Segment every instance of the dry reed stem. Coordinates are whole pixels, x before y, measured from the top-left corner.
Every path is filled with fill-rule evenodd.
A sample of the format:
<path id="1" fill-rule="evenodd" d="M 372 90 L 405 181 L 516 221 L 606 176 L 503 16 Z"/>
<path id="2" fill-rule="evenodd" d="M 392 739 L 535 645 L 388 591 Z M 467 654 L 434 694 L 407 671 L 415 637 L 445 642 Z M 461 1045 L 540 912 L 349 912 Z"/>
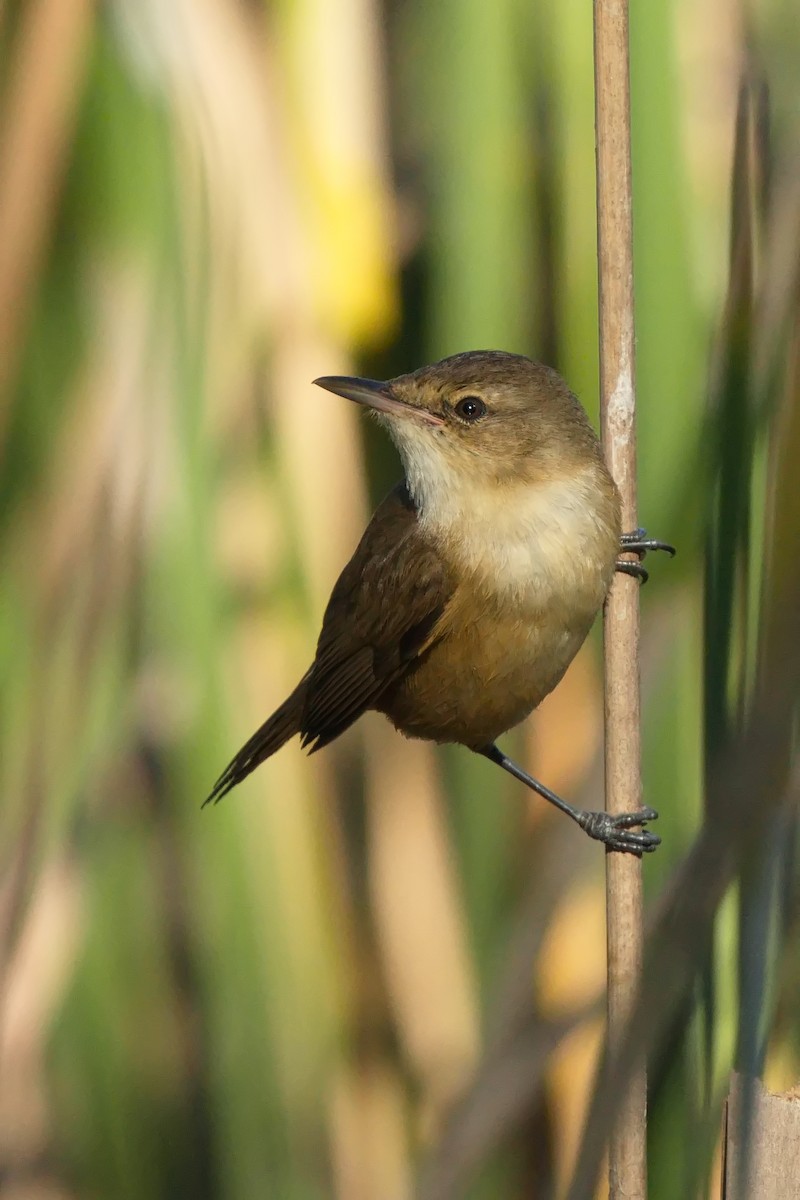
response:
<path id="1" fill-rule="evenodd" d="M 780 1095 L 770 1094 L 757 1079 L 734 1074 L 725 1112 L 724 1157 L 722 1200 L 790 1200 L 797 1195 L 797 1182 L 800 1175 L 800 1096 L 797 1088 Z"/>
<path id="2" fill-rule="evenodd" d="M 63 182 L 83 78 L 86 54 L 94 13 L 92 0 L 37 0 L 23 11 L 13 46 L 13 58 L 3 97 L 3 119 L 0 131 L 0 438 L 5 434 L 12 400 L 6 393 L 14 375 L 19 348 L 23 345 L 27 313 L 46 251 Z"/>
<path id="3" fill-rule="evenodd" d="M 636 472 L 630 112 L 627 0 L 594 0 L 601 411 L 602 436 L 606 458 L 621 494 L 623 526 L 627 531 L 636 527 Z M 615 579 L 605 610 L 605 625 L 606 807 L 611 812 L 632 812 L 641 806 L 640 748 L 638 583 L 624 575 Z M 607 862 L 608 1038 L 613 1056 L 635 997 L 642 961 L 642 881 L 640 860 L 631 855 L 608 853 Z M 611 1200 L 642 1200 L 646 1195 L 646 1077 L 643 1063 L 633 1075 L 611 1135 L 609 1150 L 609 1187 Z"/>

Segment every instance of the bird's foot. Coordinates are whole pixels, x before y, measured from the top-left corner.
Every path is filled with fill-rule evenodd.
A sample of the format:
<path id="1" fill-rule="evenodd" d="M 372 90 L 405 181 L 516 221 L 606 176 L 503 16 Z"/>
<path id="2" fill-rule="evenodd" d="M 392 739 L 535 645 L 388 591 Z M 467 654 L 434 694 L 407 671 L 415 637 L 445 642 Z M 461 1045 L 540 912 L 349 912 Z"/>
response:
<path id="1" fill-rule="evenodd" d="M 669 544 L 658 540 L 649 538 L 645 529 L 637 528 L 636 530 L 622 534 L 620 540 L 620 550 L 626 553 L 636 553 L 640 561 L 634 562 L 627 560 L 617 560 L 615 568 L 618 572 L 627 574 L 637 579 L 643 584 L 647 582 L 649 574 L 641 562 L 648 551 L 663 551 L 674 557 L 676 553 L 675 548 Z"/>
<path id="2" fill-rule="evenodd" d="M 657 819 L 658 813 L 650 807 L 645 807 L 634 813 L 613 814 L 603 811 L 596 812 L 586 811 L 576 816 L 577 823 L 591 837 L 605 844 L 608 849 L 623 852 L 632 853 L 640 857 L 642 853 L 652 853 L 662 841 L 659 836 L 647 830 L 635 828 Z"/>
<path id="3" fill-rule="evenodd" d="M 531 776 L 506 755 L 496 744 L 490 743 L 477 751 L 497 764 L 514 777 L 522 782 L 576 822 L 591 837 L 604 843 L 609 849 L 636 854 L 651 853 L 660 843 L 661 839 L 648 831 L 633 829 L 659 817 L 654 809 L 645 807 L 635 813 L 613 814 L 604 811 L 596 812 L 579 809 L 567 802 Z"/>
<path id="4" fill-rule="evenodd" d="M 615 570 L 619 573 L 627 574 L 639 580 L 641 584 L 646 583 L 649 578 L 649 573 L 641 562 L 637 562 L 626 560 L 617 560 L 615 566 Z"/>
<path id="5" fill-rule="evenodd" d="M 637 528 L 636 530 L 622 534 L 620 540 L 620 549 L 627 551 L 639 553 L 643 555 L 649 551 L 665 551 L 673 558 L 677 552 L 672 545 L 658 540 L 649 538 L 644 528 Z"/>

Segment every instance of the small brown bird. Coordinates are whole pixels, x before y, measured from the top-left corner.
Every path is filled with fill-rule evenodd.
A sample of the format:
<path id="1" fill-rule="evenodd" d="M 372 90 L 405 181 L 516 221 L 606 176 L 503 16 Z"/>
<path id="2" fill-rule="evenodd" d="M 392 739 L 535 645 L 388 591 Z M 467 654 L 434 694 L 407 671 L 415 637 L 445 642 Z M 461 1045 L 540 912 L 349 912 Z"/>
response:
<path id="1" fill-rule="evenodd" d="M 495 745 L 495 738 L 525 718 L 558 683 L 585 638 L 607 594 L 615 569 L 647 579 L 641 559 L 649 549 L 675 550 L 646 537 L 644 530 L 621 533 L 619 495 L 602 457 L 599 441 L 579 401 L 554 370 L 518 355 L 497 351 L 462 353 L 387 382 L 345 377 L 320 377 L 315 384 L 369 408 L 388 429 L 401 455 L 406 477 L 379 506 L 332 592 L 313 663 L 290 696 L 247 742 L 219 778 L 207 801 L 218 801 L 297 732 L 312 752 L 331 742 L 370 708 L 384 713 L 402 734 L 443 743 L 459 743 L 495 762 L 573 818 L 587 832 L 613 849 L 639 853 L 653 850 L 661 839 L 639 828 L 658 816 L 651 808 L 622 816 L 576 809 L 527 774 Z M 619 552 L 634 552 L 640 561 L 617 561 Z"/>

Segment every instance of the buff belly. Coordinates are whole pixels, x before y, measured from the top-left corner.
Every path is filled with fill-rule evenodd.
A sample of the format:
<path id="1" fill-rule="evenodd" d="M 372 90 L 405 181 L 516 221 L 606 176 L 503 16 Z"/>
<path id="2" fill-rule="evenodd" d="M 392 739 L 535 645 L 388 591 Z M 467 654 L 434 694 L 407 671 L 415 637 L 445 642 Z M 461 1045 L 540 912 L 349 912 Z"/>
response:
<path id="1" fill-rule="evenodd" d="M 588 633 L 594 618 L 590 617 L 567 628 L 526 626 L 519 622 L 492 627 L 490 637 L 479 625 L 437 642 L 405 678 L 380 699 L 379 708 L 404 735 L 442 742 L 455 742 L 479 749 L 524 719 L 558 683 Z"/>

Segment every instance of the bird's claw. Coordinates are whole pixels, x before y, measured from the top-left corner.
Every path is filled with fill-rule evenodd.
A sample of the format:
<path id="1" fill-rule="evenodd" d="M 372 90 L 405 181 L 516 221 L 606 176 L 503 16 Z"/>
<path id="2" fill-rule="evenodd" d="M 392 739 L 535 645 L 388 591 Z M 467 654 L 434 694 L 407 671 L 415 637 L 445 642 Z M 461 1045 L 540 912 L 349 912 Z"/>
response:
<path id="1" fill-rule="evenodd" d="M 632 553 L 638 556 L 639 562 L 634 562 L 627 560 L 617 560 L 615 568 L 618 572 L 627 574 L 638 579 L 641 584 L 646 583 L 650 575 L 642 564 L 642 560 L 649 551 L 663 551 L 674 557 L 676 553 L 675 548 L 669 544 L 647 536 L 647 531 L 643 528 L 638 528 L 630 532 L 622 534 L 620 538 L 620 550 L 625 553 Z"/>
<path id="2" fill-rule="evenodd" d="M 642 585 L 648 581 L 649 577 L 649 573 L 641 562 L 637 562 L 625 560 L 617 560 L 615 566 L 616 572 L 627 574 L 639 580 Z"/>
<path id="3" fill-rule="evenodd" d="M 672 545 L 653 538 L 649 538 L 645 529 L 640 527 L 630 532 L 622 534 L 620 538 L 620 549 L 629 552 L 638 553 L 642 558 L 649 551 L 662 551 L 667 553 L 673 558 L 676 554 L 676 549 Z"/>
<path id="4" fill-rule="evenodd" d="M 638 830 L 633 827 L 644 826 L 647 822 L 657 819 L 658 813 L 650 807 L 645 807 L 634 813 L 613 814 L 606 812 L 583 812 L 578 819 L 578 823 L 589 836 L 605 844 L 609 850 L 632 853 L 640 857 L 642 853 L 652 853 L 662 841 L 659 836 L 644 829 Z"/>

